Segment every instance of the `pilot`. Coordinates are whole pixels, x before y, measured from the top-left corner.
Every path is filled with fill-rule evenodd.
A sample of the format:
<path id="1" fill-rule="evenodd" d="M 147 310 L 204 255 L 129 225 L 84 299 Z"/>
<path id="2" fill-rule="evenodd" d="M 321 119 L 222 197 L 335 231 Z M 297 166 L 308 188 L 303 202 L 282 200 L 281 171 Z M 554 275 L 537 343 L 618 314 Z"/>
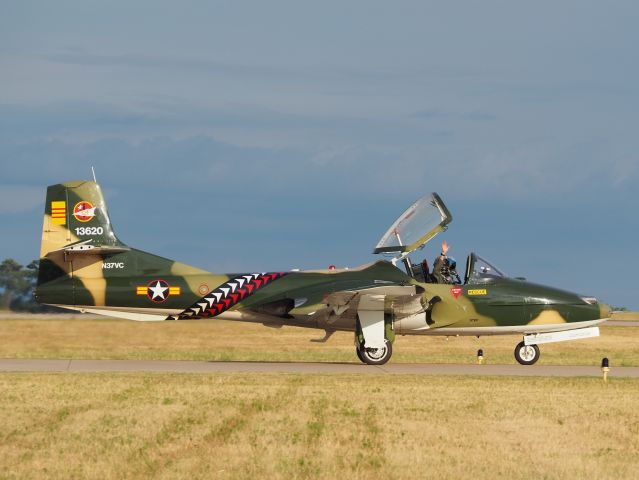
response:
<path id="1" fill-rule="evenodd" d="M 433 275 L 435 279 L 436 283 L 447 283 L 444 274 L 444 269 L 447 269 L 447 254 L 449 247 L 445 239 L 442 243 L 441 253 L 435 261 L 433 267 Z"/>
<path id="2" fill-rule="evenodd" d="M 440 255 L 435 261 L 433 269 L 433 275 L 437 283 L 450 284 L 461 284 L 461 281 L 456 271 L 456 263 L 455 259 L 451 257 L 447 257 L 447 253 L 450 248 L 446 241 L 442 241 L 442 249 Z"/>

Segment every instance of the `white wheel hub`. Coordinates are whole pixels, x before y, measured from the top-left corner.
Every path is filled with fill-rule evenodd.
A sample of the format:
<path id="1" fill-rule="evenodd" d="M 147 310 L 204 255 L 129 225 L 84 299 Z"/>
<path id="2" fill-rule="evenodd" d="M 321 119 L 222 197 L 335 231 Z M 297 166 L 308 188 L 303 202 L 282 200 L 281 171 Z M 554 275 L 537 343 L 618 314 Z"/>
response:
<path id="1" fill-rule="evenodd" d="M 373 360 L 378 360 L 384 357 L 385 354 L 387 349 L 385 347 L 383 348 L 369 349 L 365 349 L 365 352 L 364 350 L 366 356 Z"/>
<path id="2" fill-rule="evenodd" d="M 519 354 L 520 356 L 523 360 L 528 362 L 533 360 L 536 356 L 536 352 L 533 346 L 529 345 L 525 345 L 519 349 Z"/>

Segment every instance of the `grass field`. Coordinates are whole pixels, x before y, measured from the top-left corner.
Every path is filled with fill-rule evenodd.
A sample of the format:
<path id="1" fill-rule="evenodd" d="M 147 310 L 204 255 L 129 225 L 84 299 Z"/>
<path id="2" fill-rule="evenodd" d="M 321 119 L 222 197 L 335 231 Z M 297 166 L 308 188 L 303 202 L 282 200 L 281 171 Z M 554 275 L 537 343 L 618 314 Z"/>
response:
<path id="1" fill-rule="evenodd" d="M 434 478 L 551 478 L 637 478 L 639 467 L 639 382 L 615 379 L 606 385 L 598 378 L 477 378 L 471 377 L 237 374 L 223 375 L 119 374 L 4 374 L 0 376 L 0 478 L 212 478 L 221 479 L 390 478 L 411 479 Z"/>
<path id="2" fill-rule="evenodd" d="M 338 332 L 325 344 L 310 343 L 309 339 L 323 336 L 321 331 L 289 327 L 271 329 L 258 324 L 239 323 L 215 320 L 211 321 L 140 323 L 123 320 L 80 317 L 58 318 L 60 317 L 0 318 L 0 357 L 9 358 L 160 359 L 297 361 L 334 361 L 359 362 L 355 355 L 352 334 Z M 488 337 L 427 337 L 408 336 L 396 338 L 392 362 L 465 363 L 475 361 L 477 349 L 483 348 L 486 363 L 514 364 L 513 351 L 515 345 L 522 339 L 518 336 Z M 609 327 L 603 326 L 599 338 L 542 345 L 540 364 L 571 365 L 599 365 L 603 357 L 609 357 L 613 366 L 639 366 L 639 327 Z"/>
<path id="3" fill-rule="evenodd" d="M 639 321 L 639 312 L 629 311 L 615 311 L 617 312 L 612 312 L 611 317 L 612 320 L 621 321 Z"/>
<path id="4" fill-rule="evenodd" d="M 639 478 L 639 381 L 628 379 L 567 378 L 451 377 L 401 375 L 181 374 L 46 374 L 4 373 L 0 375 L 0 479 L 45 478 L 333 479 L 514 478 L 587 478 L 600 479 Z M 289 327 L 273 330 L 260 325 L 215 321 L 144 323 L 86 317 L 22 317 L 0 318 L 0 358 L 74 358 L 302 361 L 344 361 L 357 363 L 351 334 L 338 333 L 326 344 L 309 343 L 320 332 Z M 519 336 L 480 338 L 398 337 L 392 362 L 474 362 L 478 347 L 484 350 L 487 363 L 515 363 L 511 352 Z M 639 365 L 639 327 L 604 327 L 598 339 L 543 345 L 540 363 L 598 365 L 604 355 L 615 365 Z"/>

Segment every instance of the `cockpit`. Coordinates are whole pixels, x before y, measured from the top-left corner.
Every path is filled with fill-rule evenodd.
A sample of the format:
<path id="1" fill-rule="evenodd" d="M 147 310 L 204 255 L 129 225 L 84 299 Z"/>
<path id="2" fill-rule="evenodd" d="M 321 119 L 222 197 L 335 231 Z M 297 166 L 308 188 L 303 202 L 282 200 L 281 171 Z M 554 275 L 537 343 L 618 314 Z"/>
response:
<path id="1" fill-rule="evenodd" d="M 505 273 L 488 261 L 473 252 L 467 258 L 463 279 L 457 271 L 457 265 L 452 257 L 439 257 L 431 267 L 426 259 L 419 263 L 413 264 L 409 256 L 414 251 L 422 248 L 438 233 L 447 229 L 447 225 L 452 221 L 452 216 L 437 193 L 432 193 L 421 198 L 409 207 L 391 226 L 382 237 L 373 252 L 393 256 L 392 263 L 396 265 L 401 261 L 404 265 L 407 273 L 418 281 L 428 283 L 471 284 L 489 283 L 507 277 Z"/>
<path id="2" fill-rule="evenodd" d="M 477 284 L 488 283 L 508 277 L 503 271 L 475 253 L 470 253 L 467 258 L 466 265 L 463 277 L 457 273 L 457 269 L 454 263 L 450 266 L 445 266 L 445 274 L 442 281 L 441 275 L 438 279 L 433 273 L 435 265 L 431 268 L 426 260 L 416 264 L 411 263 L 412 276 L 420 282 L 429 283 L 468 284 Z"/>

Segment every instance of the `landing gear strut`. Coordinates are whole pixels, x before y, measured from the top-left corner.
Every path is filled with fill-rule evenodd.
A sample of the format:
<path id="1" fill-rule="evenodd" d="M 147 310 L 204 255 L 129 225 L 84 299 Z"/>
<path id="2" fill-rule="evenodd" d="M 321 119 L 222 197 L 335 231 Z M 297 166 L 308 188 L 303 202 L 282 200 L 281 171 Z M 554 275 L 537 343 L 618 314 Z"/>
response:
<path id="1" fill-rule="evenodd" d="M 356 352 L 358 357 L 363 363 L 371 365 L 382 365 L 388 362 L 392 355 L 392 343 L 387 340 L 386 339 L 384 347 L 380 348 L 366 348 L 362 346 L 356 346 Z"/>
<path id="2" fill-rule="evenodd" d="M 532 365 L 537 362 L 540 356 L 540 351 L 538 346 L 534 344 L 532 345 L 527 345 L 522 341 L 515 347 L 514 354 L 515 358 L 520 364 L 525 365 Z"/>

